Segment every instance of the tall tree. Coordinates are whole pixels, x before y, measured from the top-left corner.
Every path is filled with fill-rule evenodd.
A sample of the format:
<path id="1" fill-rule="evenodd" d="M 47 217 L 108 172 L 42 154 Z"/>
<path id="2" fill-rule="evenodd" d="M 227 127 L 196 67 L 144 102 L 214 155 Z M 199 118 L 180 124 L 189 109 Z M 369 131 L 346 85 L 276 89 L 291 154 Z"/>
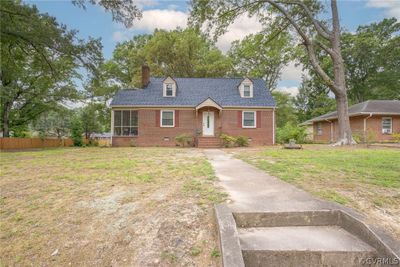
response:
<path id="1" fill-rule="evenodd" d="M 349 102 L 353 104 L 359 103 L 371 99 L 400 99 L 400 92 L 398 89 L 400 86 L 400 38 L 399 33 L 400 25 L 395 18 L 390 19 L 385 19 L 380 22 L 364 26 L 360 26 L 355 33 L 347 32 L 343 32 L 342 39 L 343 56 L 346 67 L 346 78 L 348 86 L 348 90 Z M 303 121 L 330 111 L 334 110 L 333 100 L 329 94 L 329 88 L 321 79 L 308 62 L 307 56 L 303 56 L 301 60 L 305 69 L 308 71 L 308 78 L 304 79 L 300 89 L 299 94 L 296 98 L 295 104 L 298 111 L 299 120 Z M 321 63 L 321 67 L 328 73 L 332 73 L 333 67 L 332 62 L 326 59 L 323 49 L 316 49 L 317 55 Z"/>
<path id="2" fill-rule="evenodd" d="M 37 119 L 32 123 L 32 127 L 35 131 L 39 132 L 40 136 L 55 136 L 59 138 L 69 135 L 71 126 L 71 122 L 73 114 L 73 111 L 65 107 L 59 107 L 58 109 L 45 112 Z"/>
<path id="3" fill-rule="evenodd" d="M 290 42 L 290 37 L 288 33 L 283 33 L 276 36 L 272 33 L 260 33 L 250 35 L 242 40 L 234 41 L 231 48 L 228 53 L 229 57 L 232 59 L 233 67 L 233 75 L 238 76 L 246 76 L 260 78 L 265 80 L 267 88 L 271 91 L 275 90 L 282 71 L 283 67 L 288 64 L 292 57 L 293 53 L 293 48 Z"/>
<path id="4" fill-rule="evenodd" d="M 282 127 L 286 124 L 290 124 L 295 125 L 299 122 L 296 115 L 296 111 L 294 105 L 294 99 L 290 94 L 278 91 L 273 91 L 272 94 L 276 102 L 277 107 L 276 112 L 276 124 L 277 128 L 281 128 Z"/>
<path id="5" fill-rule="evenodd" d="M 129 0 L 112 0 L 114 1 L 106 0 L 72 0 L 73 4 L 84 9 L 86 9 L 88 3 L 94 5 L 98 5 L 104 8 L 106 11 L 111 12 L 112 18 L 114 21 L 123 23 L 127 27 L 131 27 L 134 23 L 134 21 L 142 17 L 142 12 L 139 7 L 141 1 Z"/>
<path id="6" fill-rule="evenodd" d="M 110 114 L 106 106 L 102 103 L 98 103 L 92 102 L 78 110 L 77 111 L 77 117 L 81 122 L 82 128 L 86 139 L 90 139 L 92 133 L 103 132 L 108 129 L 109 131 L 108 125 L 110 125 L 108 118 L 110 118 Z"/>
<path id="7" fill-rule="evenodd" d="M 229 58 L 225 56 L 203 35 L 197 30 L 188 28 L 184 30 L 180 29 L 170 31 L 160 30 L 156 30 L 153 35 L 140 35 L 136 36 L 131 40 L 118 44 L 114 51 L 112 59 L 108 61 L 102 66 L 101 71 L 100 79 L 92 81 L 92 91 L 94 96 L 104 94 L 110 97 L 117 90 L 121 88 L 132 87 L 139 87 L 141 82 L 141 67 L 144 63 L 148 64 L 151 70 L 151 75 L 160 77 L 169 75 L 179 77 L 218 77 L 225 76 L 231 68 L 231 62 Z"/>
<path id="8" fill-rule="evenodd" d="M 306 79 L 304 77 L 298 93 L 293 101 L 296 112 L 297 117 L 299 122 L 303 122 L 314 117 L 316 117 L 335 110 L 336 106 L 335 100 L 329 95 L 329 89 L 323 82 L 318 79 Z"/>
<path id="9" fill-rule="evenodd" d="M 191 22 L 201 24 L 207 21 L 208 30 L 214 29 L 215 36 L 223 33 L 232 22 L 239 16 L 245 13 L 259 17 L 261 22 L 265 28 L 270 27 L 278 32 L 283 31 L 289 27 L 295 31 L 300 39 L 302 44 L 307 52 L 308 58 L 315 71 L 330 89 L 334 93 L 337 105 L 339 130 L 339 143 L 344 144 L 352 144 L 352 137 L 348 114 L 348 103 L 345 72 L 345 67 L 342 56 L 341 47 L 341 32 L 337 4 L 337 0 L 331 0 L 331 27 L 324 21 L 317 17 L 323 8 L 321 4 L 315 0 L 307 0 L 303 1 L 297 0 L 215 0 L 211 1 L 197 0 L 193 0 L 192 5 Z M 333 68 L 332 74 L 328 73 L 322 68 L 315 51 L 317 47 L 322 49 L 332 62 Z"/>
<path id="10" fill-rule="evenodd" d="M 349 90 L 349 98 L 353 103 L 357 103 L 372 99 L 400 99 L 400 23 L 394 18 L 390 19 L 385 19 L 378 23 L 373 23 L 366 26 L 360 26 L 355 33 L 348 32 L 343 34 L 343 55 L 346 66 L 346 73 Z"/>
<path id="11" fill-rule="evenodd" d="M 42 113 L 57 106 L 61 103 L 79 98 L 79 94 L 74 79 L 83 78 L 77 69 L 82 67 L 94 74 L 97 66 L 102 60 L 100 40 L 90 39 L 86 42 L 76 38 L 76 31 L 70 31 L 63 25 L 59 25 L 54 18 L 46 14 L 41 14 L 35 6 L 23 4 L 19 1 L 3 1 L 0 8 L 1 59 L 2 61 L 0 69 L 1 88 L 0 92 L 1 104 L 1 125 L 4 137 L 8 137 L 10 128 L 23 126 L 38 118 Z"/>

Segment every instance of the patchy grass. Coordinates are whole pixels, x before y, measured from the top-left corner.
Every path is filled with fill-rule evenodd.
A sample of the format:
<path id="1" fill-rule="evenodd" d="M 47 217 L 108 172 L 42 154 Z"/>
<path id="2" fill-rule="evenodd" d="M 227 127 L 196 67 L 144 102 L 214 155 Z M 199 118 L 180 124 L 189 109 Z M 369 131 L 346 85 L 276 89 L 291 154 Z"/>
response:
<path id="1" fill-rule="evenodd" d="M 13 152 L 1 153 L 1 191 L 0 202 L 1 206 L 0 265 L 35 265 L 108 266 L 112 265 L 135 266 L 155 265 L 160 266 L 217 266 L 219 262 L 210 256 L 216 244 L 212 214 L 212 204 L 224 200 L 226 196 L 215 185 L 214 171 L 199 150 L 189 149 L 137 148 L 67 148 L 25 152 Z"/>
<path id="2" fill-rule="evenodd" d="M 379 224 L 388 229 L 400 238 L 400 191 L 400 150 L 380 148 L 369 149 L 360 147 L 342 148 L 337 148 L 325 146 L 310 145 L 301 150 L 286 150 L 279 148 L 266 148 L 232 151 L 238 157 L 283 180 L 296 185 L 318 197 L 352 207 L 367 215 L 371 222 Z"/>

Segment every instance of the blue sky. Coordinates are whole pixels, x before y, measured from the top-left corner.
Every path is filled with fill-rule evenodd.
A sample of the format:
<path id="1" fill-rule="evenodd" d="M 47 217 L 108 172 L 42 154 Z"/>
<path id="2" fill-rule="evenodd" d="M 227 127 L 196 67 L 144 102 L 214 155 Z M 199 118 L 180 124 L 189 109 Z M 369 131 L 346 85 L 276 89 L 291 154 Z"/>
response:
<path id="1" fill-rule="evenodd" d="M 41 12 L 46 12 L 57 18 L 58 22 L 66 25 L 70 29 L 75 29 L 79 31 L 78 36 L 83 39 L 90 37 L 101 38 L 103 45 L 103 51 L 105 58 L 110 58 L 115 47 L 118 42 L 128 39 L 137 34 L 146 33 L 150 33 L 156 28 L 173 29 L 178 26 L 185 27 L 188 14 L 188 1 L 169 1 L 145 0 L 137 1 L 142 7 L 143 11 L 143 18 L 139 21 L 135 23 L 133 28 L 127 29 L 121 24 L 113 22 L 110 14 L 104 11 L 101 7 L 89 5 L 86 10 L 81 9 L 73 5 L 70 0 L 24 1 L 27 3 L 36 5 Z M 379 21 L 386 17 L 396 17 L 400 20 L 400 0 L 364 0 L 360 1 L 340 0 L 338 3 L 342 27 L 350 31 L 355 31 L 359 25 L 363 25 Z M 231 41 L 243 38 L 246 34 L 257 32 L 260 28 L 260 26 L 255 18 L 242 17 L 229 28 L 228 33 L 221 37 L 217 43 L 217 46 L 224 51 L 228 51 Z M 301 69 L 291 64 L 283 70 L 282 79 L 278 84 L 281 90 L 294 94 L 297 92 L 297 88 L 301 80 Z M 328 3 L 326 0 L 322 2 Z"/>

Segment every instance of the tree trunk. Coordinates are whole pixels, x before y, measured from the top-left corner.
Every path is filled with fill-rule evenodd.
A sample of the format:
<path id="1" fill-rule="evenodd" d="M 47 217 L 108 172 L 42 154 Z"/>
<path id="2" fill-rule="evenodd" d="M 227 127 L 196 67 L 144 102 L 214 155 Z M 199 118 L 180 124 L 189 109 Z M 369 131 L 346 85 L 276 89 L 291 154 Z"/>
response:
<path id="1" fill-rule="evenodd" d="M 9 115 L 11 106 L 9 102 L 5 102 L 7 103 L 4 103 L 3 112 L 2 121 L 2 125 L 3 137 L 9 137 Z"/>
<path id="2" fill-rule="evenodd" d="M 349 118 L 348 111 L 348 103 L 347 94 L 342 94 L 344 95 L 338 95 L 335 97 L 336 101 L 338 118 L 339 133 L 339 137 L 336 143 L 341 145 L 346 144 L 352 144 L 353 140 L 352 139 L 352 135 Z"/>
<path id="3" fill-rule="evenodd" d="M 339 132 L 339 137 L 336 144 L 340 144 L 340 145 L 353 143 L 348 111 L 348 103 L 346 83 L 345 76 L 345 68 L 344 61 L 342 57 L 340 41 L 340 29 L 339 18 L 336 0 L 331 0 L 332 17 L 333 25 L 333 30 L 331 39 L 331 43 L 332 49 L 334 53 L 331 56 L 333 62 L 334 82 L 334 91 L 337 107 L 338 120 Z"/>

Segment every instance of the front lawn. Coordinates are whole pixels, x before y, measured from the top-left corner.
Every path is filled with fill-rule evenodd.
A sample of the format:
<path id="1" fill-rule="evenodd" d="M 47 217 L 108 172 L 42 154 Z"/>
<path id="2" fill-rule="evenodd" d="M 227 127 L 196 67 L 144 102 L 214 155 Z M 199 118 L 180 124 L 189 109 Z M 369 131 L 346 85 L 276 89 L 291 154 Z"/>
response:
<path id="1" fill-rule="evenodd" d="M 287 182 L 292 183 L 318 197 L 352 207 L 367 215 L 369 221 L 378 224 L 390 231 L 400 239 L 400 150 L 391 148 L 363 148 L 359 147 L 347 148 L 342 148 L 314 145 L 310 145 L 301 150 L 287 150 L 279 148 L 241 149 L 231 151 L 238 157 L 250 163 Z"/>
<path id="2" fill-rule="evenodd" d="M 172 266 L 214 266 L 219 264 L 219 260 L 215 257 L 217 243 L 214 234 L 214 228 L 212 216 L 212 203 L 221 201 L 226 197 L 214 185 L 215 174 L 201 151 L 193 149 L 133 148 L 67 148 L 60 149 L 25 152 L 2 152 L 0 161 L 1 165 L 1 207 L 0 266 L 31 266 Z"/>

